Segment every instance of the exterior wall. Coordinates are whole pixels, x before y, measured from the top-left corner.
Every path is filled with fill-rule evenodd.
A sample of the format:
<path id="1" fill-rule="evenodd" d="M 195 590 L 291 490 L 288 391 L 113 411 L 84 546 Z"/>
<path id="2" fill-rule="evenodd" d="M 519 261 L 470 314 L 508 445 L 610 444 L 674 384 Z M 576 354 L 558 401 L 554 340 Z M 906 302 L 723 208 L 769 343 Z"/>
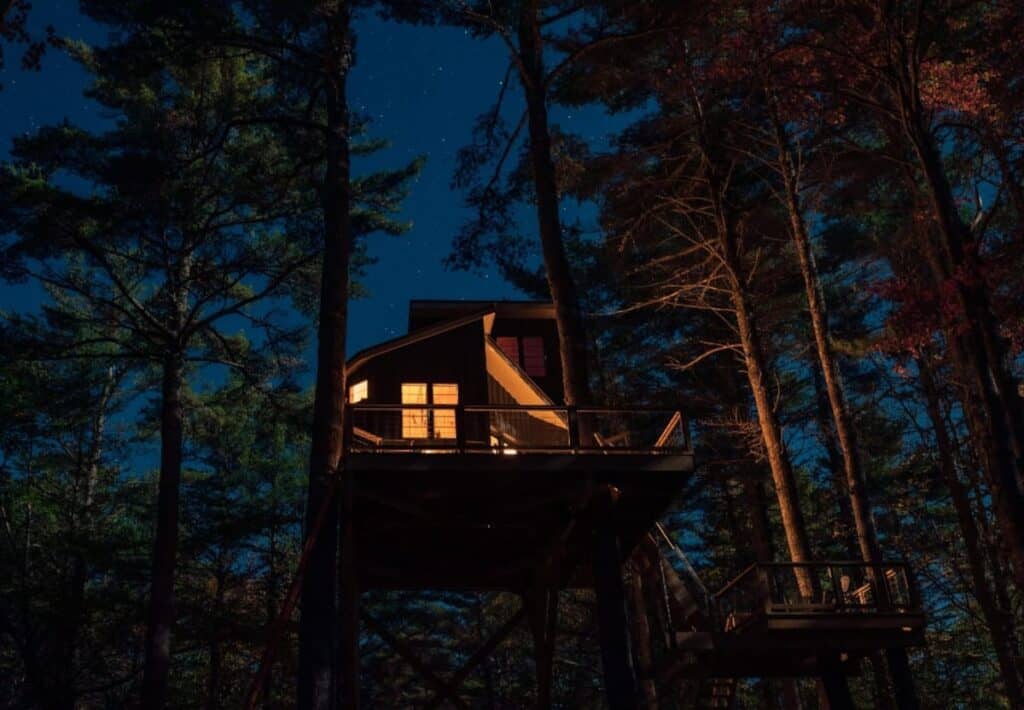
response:
<path id="1" fill-rule="evenodd" d="M 482 322 L 478 320 L 464 326 L 374 357 L 348 374 L 349 386 L 364 379 L 369 381 L 368 404 L 397 404 L 401 402 L 401 382 L 458 383 L 460 402 L 466 404 L 487 404 L 486 366 L 484 358 L 484 335 Z"/>

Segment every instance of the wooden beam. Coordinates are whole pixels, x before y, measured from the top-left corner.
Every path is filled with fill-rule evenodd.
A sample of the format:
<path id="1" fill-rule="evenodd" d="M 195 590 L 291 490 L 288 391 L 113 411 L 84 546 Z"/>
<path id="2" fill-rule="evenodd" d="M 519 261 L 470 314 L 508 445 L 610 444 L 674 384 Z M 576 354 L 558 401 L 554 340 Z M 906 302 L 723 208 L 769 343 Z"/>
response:
<path id="1" fill-rule="evenodd" d="M 551 707 L 551 698 L 553 679 L 553 664 L 557 623 L 558 601 L 558 587 L 549 587 L 536 590 L 526 602 L 530 612 L 530 625 L 533 638 L 537 681 L 537 690 L 536 707 L 540 710 L 546 710 Z"/>
<path id="2" fill-rule="evenodd" d="M 418 658 L 415 652 L 402 641 L 393 635 L 378 621 L 374 617 L 364 610 L 361 615 L 369 629 L 376 634 L 431 685 L 435 687 L 442 700 L 447 699 L 456 707 L 468 710 L 468 706 L 457 696 L 457 689 L 436 674 Z"/>
<path id="3" fill-rule="evenodd" d="M 526 606 L 521 606 L 518 611 L 496 630 L 488 639 L 463 665 L 451 678 L 447 685 L 455 692 L 478 665 L 490 655 L 520 623 L 526 615 Z M 449 696 L 443 692 L 439 692 L 424 706 L 424 710 L 430 710 L 439 706 Z"/>
<path id="4" fill-rule="evenodd" d="M 407 499 L 402 499 L 392 494 L 378 494 L 363 487 L 358 494 L 359 497 L 389 508 L 399 512 L 405 513 L 421 521 L 428 522 L 434 522 L 436 517 L 424 511 L 421 507 Z"/>
<path id="5" fill-rule="evenodd" d="M 901 710 L 917 710 L 920 706 L 917 695 L 905 648 L 886 648 L 885 653 L 893 682 L 897 707 Z"/>
<path id="6" fill-rule="evenodd" d="M 830 653 L 819 656 L 819 663 L 821 670 L 820 678 L 827 697 L 829 710 L 855 710 L 844 670 L 838 654 Z"/>
<path id="7" fill-rule="evenodd" d="M 633 641 L 635 645 L 641 692 L 646 710 L 658 710 L 658 699 L 653 670 L 652 641 L 644 591 L 642 567 L 643 565 L 642 554 L 634 554 L 631 566 L 632 570 L 629 581 L 629 598 L 631 610 L 632 630 Z"/>
<path id="8" fill-rule="evenodd" d="M 614 510 L 619 493 L 613 486 L 604 485 L 595 493 L 594 541 L 593 564 L 594 585 L 598 604 L 598 620 L 602 662 L 608 705 L 614 710 L 633 710 L 637 707 L 635 674 L 632 660 L 622 572 L 620 546 L 614 523 Z"/>
<path id="9" fill-rule="evenodd" d="M 357 574 L 354 517 L 351 475 L 343 485 L 342 500 L 342 514 L 339 545 L 340 555 L 339 603 L 340 685 L 342 706 L 350 710 L 358 710 L 360 698 L 359 618 L 360 592 Z"/>

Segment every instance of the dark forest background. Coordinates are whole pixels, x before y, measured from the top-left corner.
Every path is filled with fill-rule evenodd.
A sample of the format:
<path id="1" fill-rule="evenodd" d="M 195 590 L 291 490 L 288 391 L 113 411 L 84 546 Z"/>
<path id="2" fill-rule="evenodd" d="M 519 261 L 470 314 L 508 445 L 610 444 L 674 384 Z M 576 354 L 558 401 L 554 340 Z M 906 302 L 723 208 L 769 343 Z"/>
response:
<path id="1" fill-rule="evenodd" d="M 370 14 L 429 33 L 457 29 L 508 52 L 507 72 L 470 92 L 498 95 L 465 136 L 451 181 L 471 215 L 435 259 L 453 270 L 495 270 L 523 296 L 555 301 L 570 404 L 682 406 L 689 418 L 701 466 L 695 481 L 663 522 L 712 590 L 757 559 L 907 559 L 914 570 L 928 616 L 928 644 L 908 659 L 923 707 L 1024 707 L 1024 406 L 1021 387 L 1024 341 L 1024 7 L 1012 0 L 724 0 L 707 3 L 545 0 L 209 1 L 81 0 L 81 13 L 102 28 L 103 41 L 85 42 L 56 27 L 38 30 L 27 0 L 0 2 L 2 59 L 36 69 L 60 52 L 91 77 L 86 94 L 108 118 L 101 129 L 62 121 L 15 138 L 0 172 L 0 272 L 8 291 L 42 294 L 40 308 L 6 308 L 0 325 L 0 707 L 241 706 L 295 574 L 301 546 L 345 466 L 335 428 L 342 419 L 348 302 L 365 294 L 369 239 L 406 232 L 401 208 L 423 167 L 422 157 L 359 163 L 387 147 L 363 108 L 349 106 L 346 81 L 361 46 L 352 22 Z M 456 668 L 516 607 L 512 595 L 368 594 L 365 607 L 440 673 Z M 318 538 L 300 607 L 287 622 L 261 702 L 266 706 L 328 707 L 315 685 L 327 667 L 317 651 L 333 609 L 335 531 Z M 567 708 L 604 704 L 593 594 L 565 592 L 557 636 L 554 703 Z M 524 629 L 467 679 L 462 698 L 471 707 L 530 705 L 534 691 L 532 641 Z M 368 707 L 405 707 L 426 701 L 431 690 L 375 633 L 363 632 L 361 700 Z M 891 706 L 891 670 L 874 658 L 852 682 L 858 706 Z M 782 707 L 785 684 L 751 679 L 740 687 L 741 706 Z M 555 119 L 567 110 L 603 111 L 613 136 L 597 138 Z M 817 706 L 817 687 L 811 679 L 794 685 L 803 705 Z"/>

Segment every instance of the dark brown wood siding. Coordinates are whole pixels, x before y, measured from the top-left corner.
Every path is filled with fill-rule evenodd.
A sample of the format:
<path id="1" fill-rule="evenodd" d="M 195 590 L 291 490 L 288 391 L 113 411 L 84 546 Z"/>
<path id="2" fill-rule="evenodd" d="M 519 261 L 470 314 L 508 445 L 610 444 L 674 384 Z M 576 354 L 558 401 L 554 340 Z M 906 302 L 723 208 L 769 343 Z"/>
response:
<path id="1" fill-rule="evenodd" d="M 482 320 L 469 324 L 379 355 L 348 373 L 350 386 L 364 379 L 369 381 L 368 404 L 396 404 L 401 402 L 401 382 L 443 383 L 458 383 L 460 402 L 467 404 L 487 404 L 486 366 L 484 357 L 484 337 Z"/>

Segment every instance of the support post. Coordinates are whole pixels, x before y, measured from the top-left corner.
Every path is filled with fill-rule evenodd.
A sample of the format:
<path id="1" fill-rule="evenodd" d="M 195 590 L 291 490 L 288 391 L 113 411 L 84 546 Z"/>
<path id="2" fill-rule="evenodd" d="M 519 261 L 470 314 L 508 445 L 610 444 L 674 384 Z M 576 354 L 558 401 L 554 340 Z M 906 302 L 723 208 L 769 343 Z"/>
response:
<path id="1" fill-rule="evenodd" d="M 643 562 L 641 555 L 634 555 L 631 562 L 631 572 L 629 580 L 629 591 L 632 627 L 632 639 L 636 646 L 636 658 L 638 667 L 640 688 L 644 704 L 645 710 L 658 710 L 658 697 L 653 675 L 653 661 L 651 635 L 644 590 L 643 573 L 642 574 Z"/>
<path id="2" fill-rule="evenodd" d="M 530 626 L 533 638 L 537 681 L 536 707 L 540 710 L 548 710 L 552 705 L 553 665 L 558 606 L 558 587 L 551 588 L 538 590 L 525 601 L 529 610 Z"/>
<path id="3" fill-rule="evenodd" d="M 819 664 L 821 671 L 820 679 L 828 701 L 829 710 L 855 710 L 846 677 L 838 654 L 831 653 L 819 656 Z"/>
<path id="4" fill-rule="evenodd" d="M 920 707 L 907 655 L 905 648 L 888 648 L 885 652 L 889 667 L 894 689 L 896 703 L 898 710 L 916 710 Z"/>
<path id="5" fill-rule="evenodd" d="M 612 710 L 633 710 L 637 707 L 636 698 L 636 682 L 631 652 L 621 564 L 622 560 L 618 537 L 614 523 L 614 508 L 620 491 L 605 483 L 596 493 L 595 500 L 593 575 L 596 595 L 602 663 L 608 704 Z"/>
<path id="6" fill-rule="evenodd" d="M 339 613 L 340 669 L 341 673 L 340 684 L 342 706 L 348 710 L 358 710 L 360 698 L 360 670 L 359 647 L 360 623 L 360 594 L 356 568 L 355 527 L 353 517 L 353 496 L 351 474 L 348 474 L 343 484 L 341 505 L 340 548 Z"/>

